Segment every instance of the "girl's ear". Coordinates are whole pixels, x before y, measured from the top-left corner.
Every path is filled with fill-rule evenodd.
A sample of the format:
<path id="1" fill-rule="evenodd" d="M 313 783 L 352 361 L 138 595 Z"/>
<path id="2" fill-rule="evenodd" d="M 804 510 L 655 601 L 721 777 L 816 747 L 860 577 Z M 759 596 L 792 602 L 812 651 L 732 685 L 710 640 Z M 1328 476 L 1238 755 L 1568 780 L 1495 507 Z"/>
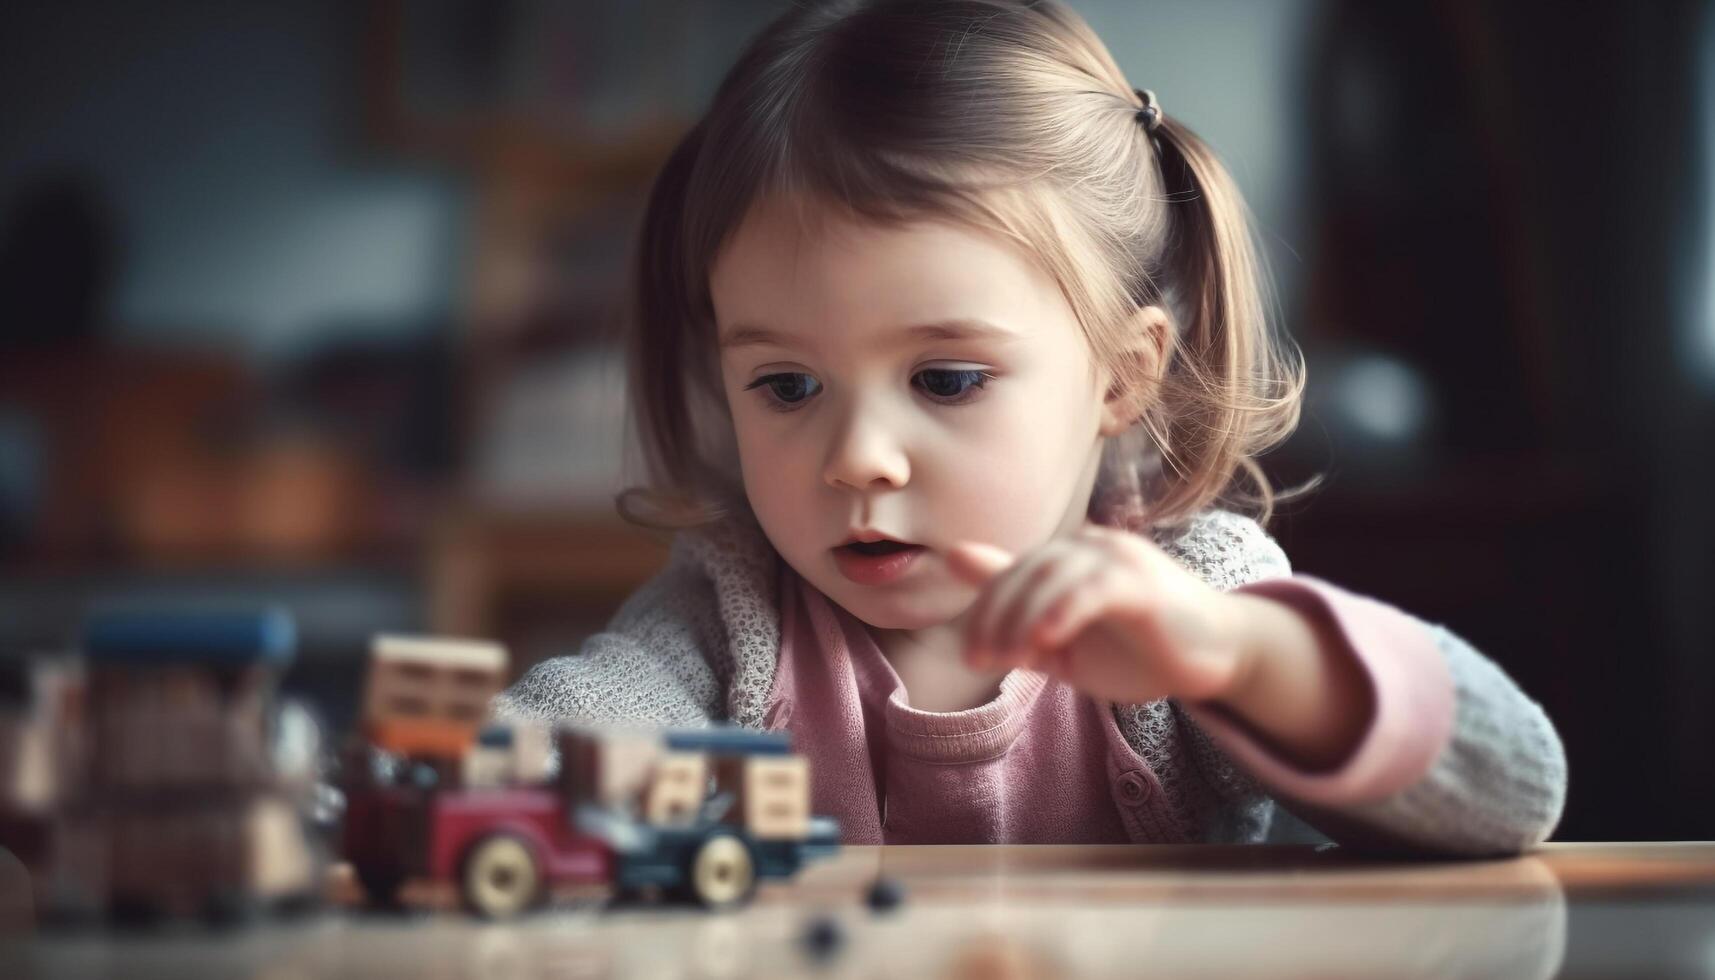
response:
<path id="1" fill-rule="evenodd" d="M 1165 371 L 1171 351 L 1171 318 L 1163 307 L 1153 305 L 1138 308 L 1123 333 L 1134 342 L 1121 356 L 1130 362 L 1103 373 L 1103 377 L 1111 380 L 1104 399 L 1101 434 L 1105 436 L 1119 435 L 1138 422 L 1150 406 Z M 1114 375 L 1129 376 L 1136 382 L 1128 384 Z"/>

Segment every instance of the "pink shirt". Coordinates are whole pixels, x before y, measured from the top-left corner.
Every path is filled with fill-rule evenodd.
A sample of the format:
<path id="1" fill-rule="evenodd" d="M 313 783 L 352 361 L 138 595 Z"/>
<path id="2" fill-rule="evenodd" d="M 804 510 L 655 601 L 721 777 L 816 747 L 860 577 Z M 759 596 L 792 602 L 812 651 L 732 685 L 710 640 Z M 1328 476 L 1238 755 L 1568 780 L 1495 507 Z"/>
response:
<path id="1" fill-rule="evenodd" d="M 862 624 L 792 572 L 782 569 L 780 654 L 764 725 L 787 730 L 811 764 L 814 812 L 838 817 L 846 843 L 1064 843 L 1151 842 L 1152 802 L 1161 789 L 1155 775 L 1121 735 L 1111 707 L 1039 673 L 1016 670 L 1005 676 L 995 700 L 961 712 L 927 712 L 910 707 L 902 682 Z M 1337 769 L 1309 773 L 1289 763 L 1217 709 L 1187 705 L 1186 711 L 1239 763 L 1277 794 L 1328 807 L 1380 799 L 1420 779 L 1452 736 L 1453 690 L 1449 672 L 1425 627 L 1393 608 L 1307 576 L 1252 583 L 1239 590 L 1290 602 L 1306 613 L 1326 618 L 1364 669 L 1375 695 L 1376 716 L 1354 753 Z"/>

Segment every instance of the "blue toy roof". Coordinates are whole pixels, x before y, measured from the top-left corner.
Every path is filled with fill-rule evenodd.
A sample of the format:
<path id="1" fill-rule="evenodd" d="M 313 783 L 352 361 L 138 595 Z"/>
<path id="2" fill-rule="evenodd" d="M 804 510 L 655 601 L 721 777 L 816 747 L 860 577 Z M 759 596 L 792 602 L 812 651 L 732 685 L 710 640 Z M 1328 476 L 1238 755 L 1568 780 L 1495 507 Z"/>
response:
<path id="1" fill-rule="evenodd" d="M 789 755 L 792 751 L 790 733 L 782 731 L 762 731 L 735 726 L 718 726 L 707 729 L 678 729 L 665 732 L 665 744 L 670 751 L 705 752 L 717 755 Z"/>
<path id="2" fill-rule="evenodd" d="M 296 631 L 293 618 L 282 608 L 223 611 L 153 609 L 100 611 L 85 618 L 81 649 L 88 660 L 100 664 L 200 664 L 237 667 L 260 663 L 281 668 L 291 661 L 296 647 Z"/>
<path id="3" fill-rule="evenodd" d="M 514 732 L 511 726 L 504 723 L 487 725 L 480 730 L 477 737 L 477 743 L 486 748 L 511 748 L 515 740 Z"/>

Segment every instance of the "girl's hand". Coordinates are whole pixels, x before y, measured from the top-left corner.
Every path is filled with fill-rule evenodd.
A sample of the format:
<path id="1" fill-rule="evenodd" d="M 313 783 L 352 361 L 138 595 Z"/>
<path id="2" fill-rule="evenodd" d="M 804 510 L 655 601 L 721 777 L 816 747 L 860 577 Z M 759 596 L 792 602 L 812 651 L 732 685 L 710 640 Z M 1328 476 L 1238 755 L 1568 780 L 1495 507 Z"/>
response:
<path id="1" fill-rule="evenodd" d="M 966 661 L 973 667 L 1020 667 L 1042 671 L 1100 699 L 1121 703 L 1139 703 L 1170 695 L 1193 702 L 1220 699 L 1233 693 L 1251 666 L 1245 638 L 1250 609 L 1242 599 L 1216 590 L 1185 569 L 1152 542 L 1133 533 L 1090 525 L 1018 559 L 993 546 L 971 543 L 955 547 L 948 556 L 954 573 L 982 589 L 967 618 Z"/>

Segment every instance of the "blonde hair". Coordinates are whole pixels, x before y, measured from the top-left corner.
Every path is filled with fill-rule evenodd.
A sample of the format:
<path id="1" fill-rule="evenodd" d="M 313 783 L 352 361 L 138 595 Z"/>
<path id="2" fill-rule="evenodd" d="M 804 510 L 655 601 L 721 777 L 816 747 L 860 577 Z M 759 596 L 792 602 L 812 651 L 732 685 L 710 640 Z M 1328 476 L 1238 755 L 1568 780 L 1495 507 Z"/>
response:
<path id="1" fill-rule="evenodd" d="M 1141 104 L 1107 49 L 1080 16 L 1054 0 L 852 0 L 796 5 L 764 29 L 730 70 L 707 112 L 670 155 L 650 194 L 636 260 L 628 350 L 630 394 L 649 481 L 620 495 L 620 512 L 635 522 L 658 527 L 696 526 L 744 506 L 719 372 L 708 274 L 716 255 L 756 201 L 770 194 L 822 201 L 871 222 L 949 219 L 1003 235 L 1026 248 L 1058 283 L 1094 352 L 1139 407 L 1139 425 L 1108 442 L 1091 508 L 1106 522 L 1137 526 L 1178 523 L 1217 500 L 1269 518 L 1276 495 L 1254 458 L 1284 439 L 1297 424 L 1303 381 L 1302 358 L 1287 358 L 1266 317 L 1266 281 L 1237 186 L 1207 144 L 1168 114 L 1152 134 L 1136 117 Z M 1163 372 L 1147 377 L 1132 352 L 1147 341 L 1132 332 L 1138 307 L 1161 304 L 1174 321 Z"/>

